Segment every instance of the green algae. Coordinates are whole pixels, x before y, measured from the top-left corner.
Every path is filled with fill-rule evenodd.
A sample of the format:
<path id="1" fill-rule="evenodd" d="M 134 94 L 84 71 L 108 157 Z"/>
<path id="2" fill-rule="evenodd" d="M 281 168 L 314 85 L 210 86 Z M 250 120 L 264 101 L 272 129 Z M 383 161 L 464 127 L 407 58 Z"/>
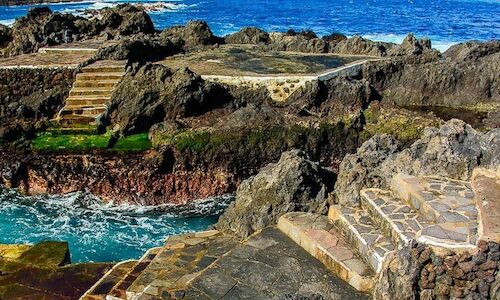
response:
<path id="1" fill-rule="evenodd" d="M 149 141 L 148 133 L 138 133 L 140 134 L 129 135 L 131 136 L 120 137 L 116 143 L 111 149 L 117 151 L 123 152 L 121 151 L 130 152 L 139 152 L 149 150 L 152 146 L 150 139 Z"/>
<path id="2" fill-rule="evenodd" d="M 55 151 L 83 152 L 91 150 L 102 150 L 107 148 L 111 138 L 111 133 L 109 132 L 105 134 L 97 135 L 99 134 L 64 134 L 45 132 L 34 138 L 31 143 L 31 148 L 36 151 L 46 152 Z"/>

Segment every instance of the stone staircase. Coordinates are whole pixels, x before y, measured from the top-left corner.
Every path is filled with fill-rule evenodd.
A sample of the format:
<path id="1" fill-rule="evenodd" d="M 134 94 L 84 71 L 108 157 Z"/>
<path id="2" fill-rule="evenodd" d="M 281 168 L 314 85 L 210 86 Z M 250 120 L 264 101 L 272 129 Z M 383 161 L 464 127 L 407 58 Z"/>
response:
<path id="1" fill-rule="evenodd" d="M 125 61 L 99 61 L 82 68 L 80 73 L 76 75 L 76 81 L 75 81 L 64 106 L 58 114 L 57 119 L 60 123 L 73 124 L 95 124 L 96 118 L 105 112 L 113 91 L 115 87 L 119 82 L 125 73 Z"/>
<path id="2" fill-rule="evenodd" d="M 359 291 L 370 292 L 373 286 L 375 275 L 382 270 L 385 261 L 390 254 L 413 240 L 436 247 L 457 251 L 469 251 L 475 249 L 478 238 L 478 213 L 471 185 L 467 182 L 435 177 L 417 177 L 400 174 L 392 179 L 390 190 L 385 190 L 370 188 L 362 190 L 360 194 L 361 207 L 347 207 L 340 205 L 332 205 L 327 216 L 317 215 L 309 213 L 289 213 L 280 218 L 278 228 L 320 261 L 334 273 Z"/>

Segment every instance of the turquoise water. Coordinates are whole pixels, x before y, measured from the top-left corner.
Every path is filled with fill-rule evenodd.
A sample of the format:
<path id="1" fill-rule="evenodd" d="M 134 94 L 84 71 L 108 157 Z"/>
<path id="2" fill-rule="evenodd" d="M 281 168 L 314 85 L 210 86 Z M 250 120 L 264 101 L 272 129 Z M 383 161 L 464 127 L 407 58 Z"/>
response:
<path id="1" fill-rule="evenodd" d="M 173 209 L 166 207 L 142 207 L 105 205 L 95 197 L 87 193 L 75 193 L 62 196 L 43 196 L 29 197 L 21 195 L 12 190 L 0 190 L 0 243 L 35 243 L 45 240 L 53 240 L 68 241 L 73 262 L 97 261 L 101 262 L 116 261 L 138 258 L 149 248 L 162 245 L 167 236 L 180 233 L 204 230 L 217 221 L 219 215 L 231 199 L 230 197 L 209 200 L 192 206 Z"/>
<path id="2" fill-rule="evenodd" d="M 283 31 L 289 29 L 311 29 L 322 35 L 334 32 L 341 32 L 349 35 L 360 34 L 374 40 L 400 42 L 408 32 L 413 32 L 419 37 L 428 37 L 432 39 L 434 47 L 443 50 L 455 43 L 471 39 L 486 40 L 500 38 L 500 0 L 334 0 L 283 0 L 279 1 L 259 0 L 181 0 L 173 1 L 141 0 L 105 0 L 101 1 L 86 1 L 79 3 L 49 5 L 54 11 L 76 13 L 87 8 L 100 8 L 122 2 L 141 3 L 164 3 L 163 9 L 150 13 L 157 29 L 176 24 L 182 24 L 192 19 L 206 20 L 217 35 L 224 35 L 238 30 L 244 26 L 257 26 L 267 30 Z M 14 19 L 26 14 L 29 6 L 18 6 L 14 7 L 0 7 L 0 23 L 12 23 Z"/>

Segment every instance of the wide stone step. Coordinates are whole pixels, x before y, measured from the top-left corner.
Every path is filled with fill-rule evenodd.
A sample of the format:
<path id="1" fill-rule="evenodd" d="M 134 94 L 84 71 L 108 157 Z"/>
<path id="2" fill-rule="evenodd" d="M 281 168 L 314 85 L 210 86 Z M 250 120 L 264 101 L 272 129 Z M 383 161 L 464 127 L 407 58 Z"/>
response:
<path id="1" fill-rule="evenodd" d="M 159 253 L 127 289 L 127 299 L 175 299 L 178 293 L 182 293 L 186 289 L 189 282 L 198 276 L 198 274 L 213 263 L 221 256 L 231 250 L 237 243 L 232 237 L 224 235 L 214 229 L 209 231 L 186 234 L 169 237 L 165 245 Z"/>
<path id="2" fill-rule="evenodd" d="M 124 73 L 125 72 L 102 72 L 92 73 L 88 72 L 90 73 L 78 73 L 76 76 L 76 80 L 119 80 L 123 77 Z"/>
<path id="3" fill-rule="evenodd" d="M 77 105 L 86 106 L 99 106 L 107 104 L 110 100 L 110 98 L 101 96 L 96 97 L 84 96 L 73 96 L 66 99 L 66 106 L 73 106 Z"/>
<path id="4" fill-rule="evenodd" d="M 370 215 L 372 219 L 382 230 L 385 234 L 389 236 L 394 244 L 402 246 L 408 244 L 411 240 L 416 239 L 422 228 L 427 222 L 421 219 L 417 213 L 401 199 L 396 198 L 392 192 L 384 190 L 371 188 L 372 189 L 363 189 L 360 193 L 361 205 Z"/>
<path id="5" fill-rule="evenodd" d="M 163 249 L 160 247 L 156 247 L 148 250 L 127 274 L 119 281 L 116 284 L 111 290 L 105 299 L 127 299 L 127 290 L 149 265 Z"/>
<path id="6" fill-rule="evenodd" d="M 125 278 L 125 277 L 132 269 L 137 263 L 139 261 L 131 260 L 118 263 L 108 272 L 95 284 L 79 299 L 82 300 L 106 300 L 106 295 L 110 293 L 114 286 L 119 282 Z"/>
<path id="7" fill-rule="evenodd" d="M 357 290 L 363 292 L 370 292 L 373 287 L 373 279 L 375 274 L 373 270 L 357 252 L 350 246 L 348 241 L 334 228 L 328 217 L 310 213 L 294 212 L 283 215 L 279 220 L 278 228 L 289 237 L 322 263 L 337 276 L 348 283 Z"/>
<path id="8" fill-rule="evenodd" d="M 56 120 L 59 124 L 61 126 L 69 125 L 73 126 L 78 124 L 87 125 L 95 125 L 96 123 L 96 118 L 92 116 L 75 115 L 71 114 L 69 115 L 59 115 L 57 120 L 56 118 Z"/>
<path id="9" fill-rule="evenodd" d="M 113 89 L 112 87 L 105 87 L 97 88 L 91 87 L 93 88 L 74 88 L 70 90 L 69 96 L 102 96 L 107 97 L 111 96 Z"/>
<path id="10" fill-rule="evenodd" d="M 100 73 L 104 72 L 105 73 L 120 72 L 124 72 L 125 70 L 124 66 L 123 65 L 109 66 L 95 66 L 92 65 L 82 68 L 81 72 L 84 73 Z"/>
<path id="11" fill-rule="evenodd" d="M 80 81 L 75 81 L 73 86 L 76 88 L 86 87 L 93 88 L 100 88 L 107 87 L 112 88 L 120 81 L 118 80 L 78 80 Z"/>
<path id="12" fill-rule="evenodd" d="M 391 252 L 396 249 L 390 237 L 384 234 L 377 224 L 370 216 L 368 212 L 362 209 L 343 207 L 339 205 L 334 205 L 330 207 L 328 216 L 333 222 L 335 226 L 348 242 L 368 263 L 377 273 L 381 270 L 384 260 Z"/>
<path id="13" fill-rule="evenodd" d="M 430 177 L 418 177 L 401 174 L 397 174 L 391 181 L 391 188 L 397 197 L 402 199 L 420 215 L 421 219 L 426 221 L 429 225 L 423 228 L 420 235 L 419 240 L 436 246 L 441 246 L 449 248 L 469 249 L 474 248 L 477 240 L 478 232 L 478 212 L 474 198 L 475 195 L 468 182 L 461 181 L 444 178 Z"/>

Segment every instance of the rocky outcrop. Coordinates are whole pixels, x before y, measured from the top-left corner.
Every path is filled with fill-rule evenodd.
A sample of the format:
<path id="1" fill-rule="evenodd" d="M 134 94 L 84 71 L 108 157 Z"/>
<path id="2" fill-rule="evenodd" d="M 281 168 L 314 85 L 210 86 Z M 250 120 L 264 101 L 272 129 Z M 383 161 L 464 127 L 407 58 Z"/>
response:
<path id="1" fill-rule="evenodd" d="M 228 35 L 224 37 L 225 43 L 230 44 L 268 44 L 270 41 L 269 33 L 266 32 L 258 28 L 254 27 L 244 27 L 239 31 L 235 33 Z"/>
<path id="2" fill-rule="evenodd" d="M 5 55 L 10 56 L 26 53 L 35 52 L 42 47 L 67 43 L 89 39 L 98 37 L 104 40 L 141 33 L 147 34 L 154 32 L 154 26 L 149 16 L 142 10 L 131 5 L 119 5 L 113 8 L 103 9 L 100 13 L 99 18 L 93 19 L 87 19 L 80 17 L 76 17 L 71 14 L 52 13 L 50 9 L 46 7 L 39 7 L 31 9 L 25 17 L 17 19 L 12 28 L 12 41 L 5 50 Z"/>
<path id="3" fill-rule="evenodd" d="M 180 69 L 174 72 L 165 66 L 148 64 L 133 74 L 126 75 L 115 90 L 111 98 L 110 114 L 111 124 L 119 125 L 123 133 L 143 132 L 148 130 L 154 124 L 166 120 L 199 115 L 209 110 L 223 105 L 228 97 L 220 92 L 217 86 L 205 83 L 199 76 L 186 69 Z"/>
<path id="4" fill-rule="evenodd" d="M 325 41 L 317 37 L 315 33 L 311 31 L 305 31 L 297 32 L 290 30 L 285 33 L 270 33 L 270 40 L 266 47 L 270 50 L 279 51 L 289 51 L 309 53 L 325 53 L 327 50 L 327 45 Z"/>
<path id="5" fill-rule="evenodd" d="M 4 6 L 23 5 L 44 4 L 49 3 L 57 3 L 76 2 L 80 2 L 84 0 L 20 0 L 22 1 L 16 0 L 0 0 L 0 6 Z"/>
<path id="6" fill-rule="evenodd" d="M 375 42 L 365 39 L 357 35 L 351 38 L 343 39 L 334 43 L 330 43 L 329 52 L 332 53 L 344 54 L 361 55 L 384 56 L 386 55 L 388 50 L 393 44 L 386 43 L 380 42 Z"/>
<path id="7" fill-rule="evenodd" d="M 228 207 L 227 211 L 222 215 L 216 227 L 221 230 L 229 230 L 241 237 L 246 237 L 254 232 L 276 223 L 279 217 L 287 212 L 298 211 L 325 213 L 327 208 L 327 201 L 328 195 L 332 188 L 334 177 L 332 172 L 307 159 L 304 153 L 294 150 L 283 153 L 279 161 L 265 167 L 256 175 L 242 182 L 236 193 L 236 201 Z"/>
<path id="8" fill-rule="evenodd" d="M 64 101 L 68 94 L 72 84 L 75 79 L 75 71 L 70 69 L 0 69 L 0 139 L 7 141 L 11 141 L 19 138 L 24 134 L 29 134 L 29 132 L 34 132 L 35 127 L 41 125 L 39 121 L 53 118 L 58 111 L 62 108 Z"/>
<path id="9" fill-rule="evenodd" d="M 497 288 L 498 283 L 500 247 L 498 243 L 480 241 L 478 245 L 479 250 L 477 254 L 472 255 L 468 252 L 455 254 L 451 252 L 447 253 L 436 253 L 431 248 L 416 244 L 410 245 L 395 253 L 386 260 L 383 271 L 378 274 L 373 294 L 375 300 L 399 299 L 403 300 L 426 299 L 497 299 L 500 295 Z"/>
<path id="10" fill-rule="evenodd" d="M 0 24 L 0 52 L 2 48 L 6 47 L 8 43 L 12 40 L 11 32 L 10 28 L 4 25 Z"/>
<path id="11" fill-rule="evenodd" d="M 210 45 L 214 45 L 219 43 L 223 43 L 223 39 L 214 36 L 211 30 L 206 22 L 202 21 L 190 21 L 184 26 L 176 26 L 168 28 L 162 31 L 160 35 L 161 37 L 170 39 L 177 47 L 183 48 L 187 50 L 192 50 L 204 46 Z"/>
<path id="12" fill-rule="evenodd" d="M 377 187 L 384 188 L 388 186 L 390 180 L 398 173 L 413 175 L 435 175 L 464 180 L 469 179 L 474 168 L 478 166 L 491 167 L 495 168 L 498 164 L 498 151 L 500 131 L 497 129 L 485 134 L 477 131 L 462 121 L 454 119 L 444 124 L 441 128 L 427 128 L 424 132 L 423 136 L 408 148 L 400 151 L 399 143 L 388 135 L 376 136 L 363 144 L 358 150 L 356 154 L 348 154 L 341 163 L 335 188 L 336 197 L 339 202 L 348 206 L 355 206 L 359 204 L 359 189 L 367 187 Z"/>
<path id="13" fill-rule="evenodd" d="M 473 109 L 482 109 L 486 111 L 494 111 L 500 100 L 500 81 L 498 77 L 500 70 L 500 60 L 499 41 L 468 43 L 454 46 L 444 53 L 441 59 L 434 50 L 428 50 L 425 42 L 416 43 L 414 39 L 406 39 L 402 46 L 390 51 L 395 56 L 390 60 L 369 63 L 364 66 L 360 76 L 368 80 L 381 95 L 385 102 L 392 103 L 402 106 L 441 106 L 454 108 L 459 107 Z"/>

